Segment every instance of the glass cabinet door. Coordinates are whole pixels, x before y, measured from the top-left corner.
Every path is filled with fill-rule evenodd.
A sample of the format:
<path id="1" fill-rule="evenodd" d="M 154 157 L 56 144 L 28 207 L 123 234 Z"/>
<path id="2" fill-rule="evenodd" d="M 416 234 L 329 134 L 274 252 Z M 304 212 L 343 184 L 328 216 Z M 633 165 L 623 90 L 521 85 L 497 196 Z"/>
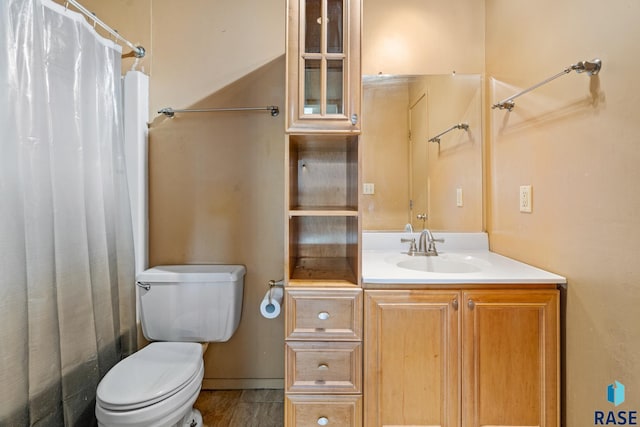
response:
<path id="1" fill-rule="evenodd" d="M 343 0 L 305 0 L 305 8 L 304 49 L 301 54 L 304 65 L 304 85 L 303 115 L 318 115 L 323 116 L 344 114 L 344 63 L 345 57 L 344 48 L 344 27 Z"/>
<path id="2" fill-rule="evenodd" d="M 289 60 L 289 78 L 296 76 L 297 87 L 289 85 L 290 102 L 296 105 L 290 110 L 288 129 L 300 128 L 316 130 L 343 130 L 354 131 L 359 129 L 358 123 L 360 74 L 359 60 L 360 42 L 360 0 L 290 0 L 300 10 L 292 12 L 290 3 L 289 37 L 297 36 L 297 41 L 288 45 L 297 47 L 297 51 L 288 50 Z M 291 21 L 297 13 L 297 34 L 292 31 L 295 27 Z M 334 126 L 326 123 L 334 122 Z"/>

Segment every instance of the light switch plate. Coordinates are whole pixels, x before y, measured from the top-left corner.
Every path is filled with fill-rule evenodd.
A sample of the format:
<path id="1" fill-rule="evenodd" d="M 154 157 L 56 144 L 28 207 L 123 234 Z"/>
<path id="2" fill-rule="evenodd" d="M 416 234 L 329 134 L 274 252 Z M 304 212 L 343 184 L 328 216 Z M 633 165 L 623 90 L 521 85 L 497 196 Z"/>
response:
<path id="1" fill-rule="evenodd" d="M 463 205 L 463 193 L 462 188 L 457 188 L 456 191 L 456 206 L 458 207 L 462 207 Z"/>

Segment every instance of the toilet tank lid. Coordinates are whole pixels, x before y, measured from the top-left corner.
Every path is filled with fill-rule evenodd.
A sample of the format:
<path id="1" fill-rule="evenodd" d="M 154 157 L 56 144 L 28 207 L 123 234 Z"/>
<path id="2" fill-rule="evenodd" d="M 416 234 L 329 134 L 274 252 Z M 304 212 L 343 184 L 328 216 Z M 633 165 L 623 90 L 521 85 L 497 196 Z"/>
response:
<path id="1" fill-rule="evenodd" d="M 170 265 L 156 266 L 148 269 L 142 272 L 137 275 L 137 281 L 142 282 L 226 282 L 239 280 L 246 274 L 246 268 L 242 265 L 201 264 L 194 265 Z"/>

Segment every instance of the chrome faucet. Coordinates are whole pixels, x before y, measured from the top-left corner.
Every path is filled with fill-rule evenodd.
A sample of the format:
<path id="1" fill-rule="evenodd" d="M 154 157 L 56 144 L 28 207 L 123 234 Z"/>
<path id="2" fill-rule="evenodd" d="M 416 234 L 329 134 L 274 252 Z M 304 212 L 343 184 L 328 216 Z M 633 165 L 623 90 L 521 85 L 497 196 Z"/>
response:
<path id="1" fill-rule="evenodd" d="M 430 256 L 437 256 L 438 254 L 435 244 L 437 242 L 444 242 L 444 239 L 435 239 L 432 234 L 430 230 L 424 229 L 421 233 L 419 239 L 418 251 L 421 255 Z"/>
<path id="2" fill-rule="evenodd" d="M 406 243 L 410 243 L 410 247 L 408 251 L 402 253 L 412 256 L 439 256 L 435 244 L 437 242 L 443 243 L 445 239 L 438 239 L 434 238 L 430 230 L 424 229 L 421 233 L 419 237 L 419 244 L 417 248 L 415 238 L 401 238 L 401 242 Z"/>

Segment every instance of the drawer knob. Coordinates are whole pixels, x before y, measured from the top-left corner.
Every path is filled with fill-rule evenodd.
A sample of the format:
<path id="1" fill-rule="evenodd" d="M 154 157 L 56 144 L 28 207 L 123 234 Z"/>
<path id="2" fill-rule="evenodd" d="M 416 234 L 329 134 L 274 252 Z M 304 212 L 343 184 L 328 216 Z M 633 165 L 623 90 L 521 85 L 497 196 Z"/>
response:
<path id="1" fill-rule="evenodd" d="M 324 311 L 319 313 L 318 314 L 318 318 L 321 320 L 325 320 L 329 319 L 330 315 L 328 312 Z"/>
<path id="2" fill-rule="evenodd" d="M 328 364 L 323 363 L 318 365 L 318 370 L 322 370 L 325 371 L 329 369 L 329 368 Z"/>
<path id="3" fill-rule="evenodd" d="M 323 417 L 318 418 L 317 423 L 318 425 L 325 426 L 329 424 L 329 420 L 328 418 L 323 416 Z"/>

